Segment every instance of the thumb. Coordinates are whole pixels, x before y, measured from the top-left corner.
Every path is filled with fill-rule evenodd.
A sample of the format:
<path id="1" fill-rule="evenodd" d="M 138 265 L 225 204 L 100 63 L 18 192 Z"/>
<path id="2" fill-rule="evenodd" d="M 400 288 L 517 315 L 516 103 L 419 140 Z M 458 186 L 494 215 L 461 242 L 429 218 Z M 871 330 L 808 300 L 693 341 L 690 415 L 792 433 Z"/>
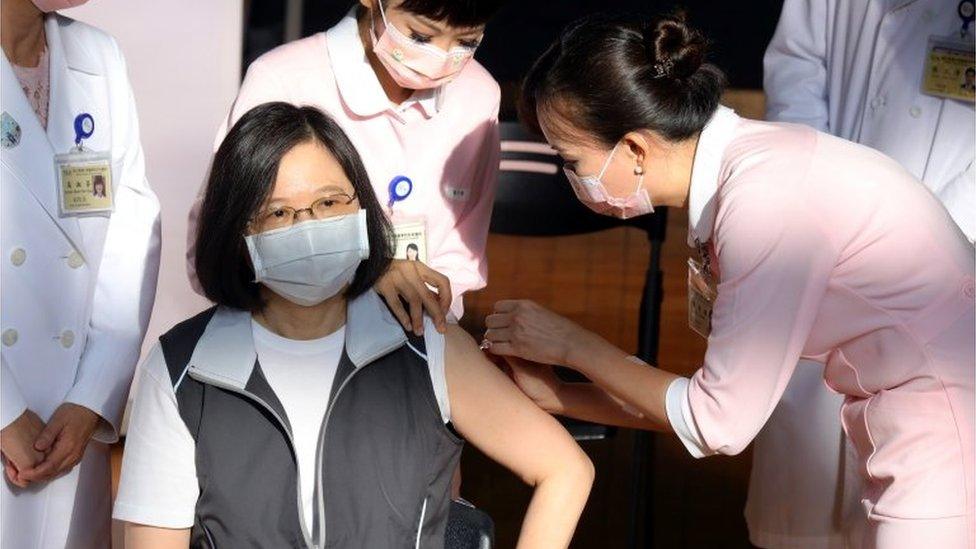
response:
<path id="1" fill-rule="evenodd" d="M 35 450 L 42 452 L 47 452 L 50 448 L 63 428 L 63 421 L 59 415 L 55 413 L 50 422 L 46 424 L 44 428 L 37 438 L 34 445 Z"/>

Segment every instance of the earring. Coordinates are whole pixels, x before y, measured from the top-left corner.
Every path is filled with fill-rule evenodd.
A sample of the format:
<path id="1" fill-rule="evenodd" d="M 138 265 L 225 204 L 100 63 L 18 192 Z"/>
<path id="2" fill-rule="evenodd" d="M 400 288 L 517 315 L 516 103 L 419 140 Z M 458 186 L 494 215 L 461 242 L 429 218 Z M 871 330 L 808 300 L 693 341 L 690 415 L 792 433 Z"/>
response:
<path id="1" fill-rule="evenodd" d="M 637 175 L 643 175 L 644 171 L 642 167 L 643 166 L 637 165 L 634 169 L 634 174 Z"/>

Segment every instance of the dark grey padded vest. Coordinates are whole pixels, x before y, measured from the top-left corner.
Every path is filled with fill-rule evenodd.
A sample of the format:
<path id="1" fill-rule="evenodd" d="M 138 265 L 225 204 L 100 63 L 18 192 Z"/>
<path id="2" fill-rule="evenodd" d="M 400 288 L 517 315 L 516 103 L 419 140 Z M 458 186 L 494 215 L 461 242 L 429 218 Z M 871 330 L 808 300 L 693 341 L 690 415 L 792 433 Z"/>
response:
<path id="1" fill-rule="evenodd" d="M 423 338 L 408 338 L 375 293 L 370 292 L 348 304 L 346 343 L 330 395 L 322 395 L 330 401 L 319 439 L 314 524 L 304 524 L 294 447 L 284 410 L 263 375 L 254 350 L 249 313 L 216 307 L 181 323 L 161 337 L 161 346 L 174 386 L 180 413 L 196 443 L 196 467 L 200 490 L 191 537 L 191 548 L 230 548 L 443 548 L 450 503 L 451 479 L 459 461 L 462 442 L 442 420 L 425 357 Z"/>

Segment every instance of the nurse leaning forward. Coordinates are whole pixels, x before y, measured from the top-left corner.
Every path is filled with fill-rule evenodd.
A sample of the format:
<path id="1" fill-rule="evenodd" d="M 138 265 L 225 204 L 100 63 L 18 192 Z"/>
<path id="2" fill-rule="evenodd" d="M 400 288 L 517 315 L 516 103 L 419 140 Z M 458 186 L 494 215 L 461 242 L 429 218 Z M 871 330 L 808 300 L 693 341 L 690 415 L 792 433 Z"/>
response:
<path id="1" fill-rule="evenodd" d="M 590 20 L 575 24 L 541 57 L 525 81 L 523 111 L 567 161 L 566 172 L 580 200 L 599 212 L 620 217 L 645 214 L 662 205 L 689 208 L 689 239 L 700 251 L 689 276 L 693 327 L 709 337 L 704 365 L 689 379 L 646 365 L 576 324 L 527 301 L 500 301 L 486 321 L 489 351 L 509 358 L 515 380 L 540 405 L 551 412 L 604 423 L 675 432 L 692 455 L 736 454 L 746 447 L 773 411 L 800 357 L 826 362 L 824 382 L 845 398 L 840 412 L 844 428 L 858 454 L 869 526 L 864 541 L 867 548 L 974 547 L 974 331 L 974 249 L 936 197 L 897 163 L 873 150 L 802 126 L 746 120 L 718 104 L 724 79 L 718 69 L 704 61 L 704 38 L 677 17 L 652 22 Z M 595 384 L 564 384 L 551 373 L 554 364 L 575 368 Z"/>
<path id="2" fill-rule="evenodd" d="M 116 442 L 123 409 L 154 299 L 159 259 L 159 204 L 147 183 L 135 107 L 122 55 L 114 39 L 99 30 L 53 12 L 82 2 L 78 0 L 4 0 L 2 4 L 3 45 L 0 159 L 2 163 L 1 232 L 3 292 L 0 296 L 2 416 L 0 439 L 5 475 L 1 488 L 3 548 L 102 548 L 110 546 L 111 512 L 109 443 Z"/>

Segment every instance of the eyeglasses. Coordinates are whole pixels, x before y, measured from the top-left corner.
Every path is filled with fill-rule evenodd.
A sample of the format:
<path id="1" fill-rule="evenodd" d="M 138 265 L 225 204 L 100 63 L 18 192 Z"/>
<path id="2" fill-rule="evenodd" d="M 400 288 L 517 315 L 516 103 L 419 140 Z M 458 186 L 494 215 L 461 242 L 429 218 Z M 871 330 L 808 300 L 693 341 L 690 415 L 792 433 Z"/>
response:
<path id="1" fill-rule="evenodd" d="M 297 209 L 287 206 L 280 206 L 258 214 L 250 222 L 252 229 L 261 232 L 288 227 L 297 222 L 299 214 L 307 211 L 311 217 L 319 220 L 349 212 L 353 209 L 349 207 L 356 198 L 355 194 L 351 195 L 344 193 L 337 193 L 318 199 L 307 208 Z"/>

